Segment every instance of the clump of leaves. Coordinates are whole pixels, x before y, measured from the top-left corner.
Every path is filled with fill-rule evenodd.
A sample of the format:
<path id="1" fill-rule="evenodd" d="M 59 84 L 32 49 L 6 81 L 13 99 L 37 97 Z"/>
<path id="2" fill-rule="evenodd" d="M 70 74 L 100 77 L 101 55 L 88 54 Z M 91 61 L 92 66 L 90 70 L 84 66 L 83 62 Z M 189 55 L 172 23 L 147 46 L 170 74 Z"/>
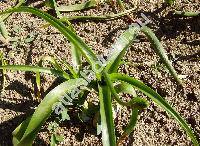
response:
<path id="1" fill-rule="evenodd" d="M 28 12 L 36 15 L 44 19 L 64 35 L 72 44 L 72 61 L 74 65 L 71 66 L 63 60 L 59 61 L 53 58 L 46 59 L 53 65 L 53 68 L 47 68 L 40 66 L 12 65 L 6 65 L 0 66 L 0 69 L 9 70 L 31 71 L 36 73 L 37 77 L 37 83 L 40 83 L 39 73 L 45 73 L 61 77 L 66 81 L 57 86 L 45 96 L 31 117 L 28 118 L 17 127 L 13 132 L 13 145 L 18 146 L 28 146 L 32 144 L 38 132 L 40 131 L 41 127 L 50 116 L 53 111 L 54 103 L 60 102 L 62 97 L 68 93 L 70 93 L 80 87 L 80 91 L 75 101 L 72 101 L 73 104 L 79 106 L 83 105 L 89 92 L 94 90 L 98 93 L 99 97 L 101 129 L 102 133 L 102 142 L 104 146 L 114 146 L 119 143 L 134 130 L 134 127 L 138 118 L 139 111 L 148 107 L 148 102 L 143 98 L 139 97 L 135 94 L 133 94 L 136 88 L 150 98 L 154 102 L 172 116 L 186 132 L 191 139 L 195 146 L 199 145 L 197 140 L 192 130 L 183 118 L 157 93 L 142 82 L 129 76 L 117 72 L 121 62 L 121 60 L 127 50 L 133 43 L 139 31 L 143 32 L 151 42 L 156 52 L 175 79 L 179 83 L 181 83 L 172 65 L 168 59 L 161 44 L 151 29 L 145 26 L 141 27 L 141 28 L 133 26 L 131 27 L 121 35 L 114 46 L 116 46 L 109 58 L 105 63 L 100 63 L 98 57 L 88 45 L 77 35 L 67 19 L 65 24 L 52 16 L 38 9 L 27 7 L 21 7 L 17 8 L 14 8 L 0 14 L 5 14 L 15 12 Z M 114 99 L 119 105 L 130 107 L 132 110 L 132 116 L 121 138 L 116 142 L 115 130 L 113 114 L 112 108 Z M 83 56 L 90 65 L 89 68 L 95 74 L 95 78 L 88 82 L 88 77 L 83 76 L 84 68 L 82 58 Z M 130 101 L 126 102 L 121 99 L 120 93 L 129 93 L 134 95 Z M 63 69 L 60 64 L 64 64 L 67 70 Z M 116 82 L 123 85 L 115 85 Z M 125 37 L 127 41 L 122 41 Z"/>

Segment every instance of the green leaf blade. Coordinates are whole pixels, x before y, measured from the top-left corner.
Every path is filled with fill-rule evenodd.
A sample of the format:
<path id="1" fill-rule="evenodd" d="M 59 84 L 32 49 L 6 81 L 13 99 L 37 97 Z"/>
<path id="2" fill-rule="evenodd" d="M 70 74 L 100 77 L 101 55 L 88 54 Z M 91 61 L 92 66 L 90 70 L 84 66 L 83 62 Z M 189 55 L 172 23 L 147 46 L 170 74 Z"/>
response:
<path id="1" fill-rule="evenodd" d="M 134 129 L 136 125 L 138 119 L 138 115 L 139 111 L 137 108 L 133 108 L 132 110 L 132 114 L 131 115 L 130 120 L 124 131 L 122 135 L 119 139 L 117 143 L 117 145 L 120 145 L 123 140 L 129 135 L 131 134 L 131 133 Z"/>
<path id="2" fill-rule="evenodd" d="M 127 135 L 131 134 L 131 133 L 134 129 L 136 125 L 138 116 L 138 111 L 140 111 L 136 108 L 134 108 L 133 110 L 132 108 L 132 113 L 129 123 L 124 131 Z"/>
<path id="3" fill-rule="evenodd" d="M 42 64 L 42 61 L 48 61 L 52 64 L 55 69 L 63 73 L 64 76 L 68 79 L 70 79 L 69 73 L 68 75 L 62 68 L 57 61 L 57 60 L 50 56 L 44 56 L 40 61 L 39 65 L 40 64 Z"/>
<path id="4" fill-rule="evenodd" d="M 139 30 L 139 28 L 137 27 L 131 27 L 123 33 L 117 40 L 113 47 L 114 48 L 110 57 L 108 61 L 107 60 L 106 71 L 107 69 L 108 73 L 111 73 L 116 72 L 119 66 L 121 60 L 124 55 L 129 47 L 131 46 L 136 37 Z"/>
<path id="5" fill-rule="evenodd" d="M 180 79 L 179 79 L 177 74 L 173 66 L 172 67 L 172 63 L 169 60 L 167 55 L 166 54 L 164 49 L 162 45 L 158 39 L 150 28 L 146 26 L 143 26 L 141 30 L 148 38 L 153 46 L 155 50 L 155 51 L 157 54 L 161 59 L 164 64 L 172 75 L 177 82 L 177 83 L 181 85 L 182 84 Z"/>
<path id="6" fill-rule="evenodd" d="M 79 78 L 80 79 L 72 79 L 60 84 L 47 94 L 40 104 L 39 105 L 32 116 L 28 124 L 27 125 L 26 131 L 24 132 L 23 136 L 20 141 L 19 140 L 18 146 L 31 145 L 35 137 L 42 125 L 47 119 L 53 111 L 52 108 L 55 103 L 59 102 L 60 98 L 61 97 L 65 95 L 66 93 L 71 91 L 76 88 L 80 86 L 84 86 L 88 83 L 83 79 Z"/>
<path id="7" fill-rule="evenodd" d="M 55 11 L 58 18 L 61 18 L 61 14 L 59 10 L 57 5 L 56 0 L 49 0 L 52 7 Z"/>
<path id="8" fill-rule="evenodd" d="M 160 95 L 150 88 L 140 81 L 137 80 L 130 77 L 126 75 L 123 75 L 118 73 L 114 73 L 109 75 L 112 80 L 120 80 L 128 83 L 132 85 L 139 90 L 149 97 L 157 104 L 167 111 L 181 126 L 186 132 L 191 139 L 195 146 L 197 146 L 199 145 L 198 141 L 193 133 L 192 129 L 189 126 L 183 118 L 167 103 Z"/>
<path id="9" fill-rule="evenodd" d="M 1 12 L 0 15 L 13 12 L 28 12 L 38 16 L 42 18 L 48 22 L 54 27 L 60 31 L 66 38 L 76 46 L 86 59 L 91 65 L 94 71 L 95 69 L 96 71 L 96 66 L 94 66 L 95 62 L 99 61 L 98 60 L 98 59 L 90 47 L 78 36 L 71 30 L 67 27 L 61 22 L 57 19 L 47 13 L 37 9 L 29 7 L 26 7 L 22 6 L 24 7 L 14 8 L 13 8 L 4 12 Z"/>
<path id="10" fill-rule="evenodd" d="M 101 123 L 102 137 L 102 141 L 104 146 L 115 146 L 116 144 L 115 132 L 114 128 L 113 115 L 112 111 L 111 94 L 109 88 L 106 86 L 100 86 L 99 84 L 99 89 L 100 107 Z"/>
<path id="11" fill-rule="evenodd" d="M 23 71 L 28 71 L 37 73 L 40 72 L 49 74 L 53 74 L 53 75 L 62 77 L 68 79 L 69 79 L 67 75 L 66 77 L 64 73 L 63 75 L 63 72 L 53 69 L 49 68 L 39 67 L 35 66 L 21 65 L 3 65 L 5 66 L 0 66 L 0 69 L 7 70 Z"/>

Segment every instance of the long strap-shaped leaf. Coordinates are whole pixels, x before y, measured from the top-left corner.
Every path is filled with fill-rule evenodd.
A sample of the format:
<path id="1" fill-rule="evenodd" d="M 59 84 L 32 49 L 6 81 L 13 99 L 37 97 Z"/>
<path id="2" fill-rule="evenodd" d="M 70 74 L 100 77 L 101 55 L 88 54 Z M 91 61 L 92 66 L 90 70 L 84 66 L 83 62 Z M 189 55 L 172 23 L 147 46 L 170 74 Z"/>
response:
<path id="1" fill-rule="evenodd" d="M 57 5 L 56 0 L 49 0 L 50 3 L 52 7 L 55 11 L 58 18 L 61 18 L 61 15 L 59 10 L 58 9 Z"/>
<path id="2" fill-rule="evenodd" d="M 44 61 L 48 61 L 52 64 L 55 69 L 61 72 L 66 79 L 70 79 L 70 78 L 69 74 L 64 71 L 57 61 L 57 60 L 50 56 L 45 56 L 43 57 L 42 57 L 38 64 L 40 66 L 42 66 L 42 62 Z M 41 81 L 40 72 L 36 72 L 36 78 L 37 92 L 37 96 L 40 97 L 40 87 Z"/>
<path id="3" fill-rule="evenodd" d="M 181 80 L 179 79 L 177 74 L 173 66 L 172 67 L 172 63 L 169 60 L 167 55 L 166 54 L 164 49 L 162 45 L 158 39 L 150 28 L 146 26 L 143 26 L 141 30 L 148 38 L 152 44 L 155 50 L 155 51 L 161 59 L 164 64 L 172 75 L 176 81 L 180 84 L 181 84 Z"/>
<path id="4" fill-rule="evenodd" d="M 11 11 L 11 13 L 7 13 L 7 14 L 1 16 L 0 18 L 0 22 L 1 22 L 7 19 L 12 13 Z M 26 0 L 19 0 L 18 4 L 13 8 L 17 8 L 21 6 L 25 1 Z"/>
<path id="5" fill-rule="evenodd" d="M 82 67 L 82 63 L 81 65 L 82 60 L 82 56 L 80 52 L 72 42 L 70 42 L 71 46 L 71 54 L 73 67 L 77 74 L 78 73 L 79 73 Z M 71 23 L 66 19 L 66 23 L 68 24 L 68 28 L 73 32 L 76 34 L 76 32 Z"/>
<path id="6" fill-rule="evenodd" d="M 7 43 L 9 38 L 7 29 L 6 29 L 4 21 L 13 13 L 8 13 L 6 14 L 1 16 L 0 19 L 0 31 L 5 39 L 6 44 Z M 26 0 L 19 0 L 18 4 L 14 7 L 16 8 L 22 5 L 25 1 Z"/>
<path id="7" fill-rule="evenodd" d="M 110 79 L 114 81 L 119 80 L 126 82 L 132 85 L 139 90 L 149 97 L 157 104 L 167 111 L 170 115 L 176 119 L 176 120 L 182 127 L 186 132 L 191 139 L 195 146 L 199 146 L 199 144 L 192 130 L 183 118 L 167 103 L 160 95 L 150 88 L 140 81 L 137 80 L 130 77 L 126 75 L 123 75 L 118 73 L 114 73 L 109 75 Z"/>
<path id="8" fill-rule="evenodd" d="M 113 49 L 111 53 L 111 57 L 110 55 L 109 58 L 107 62 L 106 71 L 107 69 L 108 73 L 111 73 L 116 72 L 119 66 L 120 62 L 122 58 L 126 52 L 127 50 L 133 42 L 135 39 L 139 30 L 139 28 L 137 27 L 131 27 L 123 33 L 117 40 L 113 46 Z"/>
<path id="9" fill-rule="evenodd" d="M 99 85 L 99 90 L 100 106 L 101 122 L 102 138 L 103 146 L 115 146 L 116 144 L 115 132 L 114 127 L 113 117 L 112 108 L 111 97 L 111 93 L 108 86 L 103 85 Z"/>
<path id="10" fill-rule="evenodd" d="M 19 127 L 17 129 L 13 134 L 14 134 L 14 137 L 13 141 L 18 142 L 19 140 L 19 143 L 14 145 L 21 146 L 27 146 L 31 145 L 40 128 L 42 125 L 50 115 L 52 112 L 52 107 L 55 103 L 59 101 L 60 97 L 64 96 L 67 92 L 69 92 L 78 87 L 84 85 L 88 84 L 86 83 L 88 82 L 83 79 L 79 78 L 80 79 L 72 79 L 65 82 L 61 84 L 56 87 L 51 91 L 50 91 L 39 105 L 32 116 L 30 120 L 27 125 L 27 120 L 24 124 L 24 125 L 28 127 L 24 128 L 22 125 Z M 23 135 L 23 138 L 21 135 L 23 134 L 17 134 L 21 132 L 19 129 L 21 129 L 23 132 L 25 128 L 26 129 L 26 130 Z M 20 138 L 21 136 L 21 139 L 20 140 L 16 138 Z M 16 134 L 17 137 L 15 137 Z"/>
<path id="11" fill-rule="evenodd" d="M 69 70 L 69 71 L 73 77 L 73 78 L 77 78 L 78 76 L 76 72 L 66 60 L 61 60 L 60 58 L 60 62 L 64 65 L 67 70 Z"/>
<path id="12" fill-rule="evenodd" d="M 133 108 L 132 110 L 132 114 L 130 118 L 130 120 L 122 135 L 118 140 L 117 142 L 117 146 L 120 146 L 121 142 L 128 136 L 129 136 L 134 129 L 136 125 L 138 116 L 138 111 L 140 111 L 136 108 Z"/>
<path id="13" fill-rule="evenodd" d="M 115 14 L 106 15 L 98 16 L 93 15 L 89 16 L 64 16 L 59 20 L 64 21 L 66 20 L 64 19 L 73 20 L 95 20 L 100 21 L 111 20 L 119 18 L 129 14 L 130 13 L 136 10 L 136 8 L 132 8 L 128 10 L 126 10 L 126 11 Z"/>
<path id="14" fill-rule="evenodd" d="M 61 22 L 59 20 L 52 16 L 47 13 L 37 9 L 29 7 L 20 7 L 18 8 L 14 8 L 4 12 L 1 12 L 0 15 L 3 14 L 14 12 L 28 12 L 36 15 L 42 18 L 48 22 L 53 26 L 59 30 L 65 37 L 75 45 L 87 60 L 91 65 L 94 70 L 96 69 L 95 62 L 99 60 L 98 59 L 92 50 L 84 41 L 68 28 Z"/>
<path id="15" fill-rule="evenodd" d="M 13 137 L 12 142 L 14 146 L 18 146 L 17 145 L 20 141 L 24 134 L 29 123 L 31 119 L 31 115 L 30 117 L 26 118 L 27 119 L 23 121 L 12 133 Z"/>
<path id="16" fill-rule="evenodd" d="M 44 58 L 43 56 L 41 60 L 40 60 L 42 64 L 42 61 L 48 61 L 52 64 L 55 69 L 61 72 L 63 72 L 63 75 L 67 77 L 67 79 L 71 78 L 68 76 L 70 75 L 66 73 L 62 68 L 57 61 L 57 60 L 50 56 L 44 56 Z"/>
<path id="17" fill-rule="evenodd" d="M 131 115 L 129 123 L 124 131 L 126 132 L 123 134 L 128 135 L 133 131 L 133 130 L 135 126 L 137 121 L 138 113 L 139 109 L 135 108 L 133 108 L 132 111 L 132 115 Z"/>
<path id="18" fill-rule="evenodd" d="M 34 66 L 22 65 L 6 65 L 4 66 L 0 66 L 0 69 L 7 70 L 12 70 L 21 71 L 25 71 L 36 72 L 34 73 L 40 72 L 49 74 L 53 74 L 53 75 L 62 77 L 68 79 L 69 79 L 69 76 L 67 76 L 64 74 L 63 73 L 63 72 L 53 69 L 41 67 Z"/>
<path id="19" fill-rule="evenodd" d="M 104 72 L 104 77 L 107 84 L 110 89 L 115 100 L 120 104 L 124 106 L 131 106 L 135 103 L 134 100 L 136 98 L 132 98 L 130 101 L 126 102 L 122 101 L 116 91 L 114 87 L 112 82 L 108 76 L 108 74 Z"/>

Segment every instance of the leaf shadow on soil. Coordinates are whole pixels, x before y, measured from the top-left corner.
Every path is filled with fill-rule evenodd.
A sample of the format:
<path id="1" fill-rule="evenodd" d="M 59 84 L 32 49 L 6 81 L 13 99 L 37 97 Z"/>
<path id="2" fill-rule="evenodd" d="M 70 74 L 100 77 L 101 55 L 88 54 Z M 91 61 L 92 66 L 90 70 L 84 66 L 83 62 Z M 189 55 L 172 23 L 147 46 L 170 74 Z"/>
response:
<path id="1" fill-rule="evenodd" d="M 12 133 L 18 125 L 28 117 L 28 114 L 21 114 L 23 115 L 16 116 L 13 118 L 0 124 L 0 145 L 5 146 L 12 146 Z M 41 144 L 39 145 L 45 145 L 45 144 L 44 140 L 39 138 L 40 137 L 37 137 L 37 141 Z"/>
<path id="2" fill-rule="evenodd" d="M 177 37 L 182 33 L 184 33 L 185 36 L 189 35 L 188 33 L 194 32 L 195 33 L 200 34 L 200 16 L 194 17 L 184 17 L 178 16 L 173 14 L 173 11 L 167 12 L 169 13 L 165 16 L 159 16 L 159 15 L 161 12 L 166 10 L 167 6 L 164 4 L 159 8 L 155 9 L 155 11 L 151 12 L 146 11 L 142 10 L 132 13 L 142 20 L 142 16 L 141 15 L 142 13 L 146 16 L 152 21 L 153 25 L 151 24 L 147 24 L 153 27 L 150 28 L 156 28 L 155 35 L 159 38 L 165 37 L 166 41 L 168 39 L 173 39 Z M 124 28 L 119 27 L 109 32 L 108 36 L 104 39 L 103 44 L 107 45 L 107 42 L 112 42 L 111 39 L 112 37 L 118 30 L 127 29 L 127 27 L 122 27 Z M 183 44 L 191 45 L 192 46 L 196 46 L 200 45 L 200 41 L 199 39 L 193 40 L 187 40 L 186 36 L 185 38 L 182 39 L 180 43 Z"/>
<path id="3" fill-rule="evenodd" d="M 75 129 L 73 128 L 78 129 L 79 132 L 74 133 L 75 135 L 76 140 L 80 142 L 82 142 L 84 138 L 84 136 L 85 134 L 94 135 L 98 137 L 100 139 L 101 139 L 101 135 L 97 135 L 96 133 L 96 129 L 93 125 L 91 120 L 87 122 L 81 122 L 79 117 L 78 116 L 79 111 L 71 111 L 68 113 L 70 117 L 70 121 L 66 121 L 61 124 L 60 126 L 64 128 L 66 130 Z"/>
<path id="4" fill-rule="evenodd" d="M 166 16 L 159 16 L 159 12 L 160 13 L 165 10 L 166 7 L 164 5 L 160 8 L 159 8 L 152 12 L 143 11 L 139 11 L 138 10 L 137 15 L 141 15 L 141 13 L 145 14 L 149 19 L 155 23 L 157 28 L 158 28 L 156 32 L 156 36 L 160 38 L 164 36 L 167 39 L 171 39 L 175 38 L 181 34 L 182 33 L 184 33 L 184 35 L 188 35 L 186 34 L 189 33 L 193 32 L 199 34 L 200 34 L 200 25 L 199 16 L 195 17 L 183 17 L 176 15 L 172 14 L 174 13 L 173 11 L 169 11 Z M 196 46 L 200 44 L 200 40 L 195 40 L 189 41 L 185 38 L 181 40 L 182 45 L 183 44 L 186 44 L 194 46 Z"/>
<path id="5" fill-rule="evenodd" d="M 179 58 L 175 60 L 174 63 L 176 63 L 178 61 L 191 61 L 195 62 L 199 61 L 200 55 L 200 49 L 198 52 L 190 55 L 182 55 L 178 57 Z"/>
<path id="6" fill-rule="evenodd" d="M 1 120 L 0 127 L 0 145 L 5 146 L 11 146 L 12 144 L 12 133 L 18 125 L 30 115 L 35 111 L 31 108 L 38 104 L 38 102 L 33 100 L 31 96 L 31 94 L 32 90 L 22 83 L 16 80 L 15 80 L 6 87 L 5 88 L 4 90 L 12 90 L 16 92 L 22 96 L 27 98 L 29 99 L 18 99 L 14 98 L 10 99 L 13 101 L 6 101 L 2 96 L 2 91 L 3 87 L 1 86 L 4 84 L 0 84 L 1 91 L 0 92 L 2 98 L 0 100 L 0 109 L 2 109 L 6 111 L 9 110 L 17 112 L 23 112 L 23 114 L 18 115 L 17 113 L 15 114 L 11 113 L 12 118 L 9 118 L 9 120 L 2 122 Z M 2 76 L 0 77 L 1 81 L 2 81 Z M 40 140 L 40 142 L 41 144 L 43 140 Z"/>
<path id="7" fill-rule="evenodd" d="M 185 88 L 181 86 L 177 86 L 177 89 L 176 87 L 174 93 L 179 93 L 181 96 L 182 97 L 186 100 L 188 101 L 186 102 L 197 102 L 195 103 L 199 102 L 198 97 L 197 99 L 197 94 L 196 96 L 193 90 L 191 93 L 186 93 Z M 189 123 L 195 133 L 196 137 L 200 140 L 199 133 L 200 135 L 200 131 L 198 127 L 198 124 L 195 119 L 194 114 L 192 117 L 192 115 L 187 118 L 183 118 L 185 119 L 187 123 Z M 141 81 L 142 81 L 148 86 L 154 90 L 165 99 L 166 96 L 169 96 L 167 92 L 162 88 L 157 86 L 156 88 L 151 85 L 148 81 L 148 78 L 145 78 L 145 76 L 142 76 Z M 155 118 L 154 120 L 160 123 L 162 125 L 167 124 L 162 122 L 164 121 L 161 120 L 157 121 Z M 167 117 L 169 117 L 166 112 L 161 112 L 161 114 Z M 178 128 L 177 131 L 178 132 L 180 136 L 181 134 L 182 136 L 183 132 L 181 132 Z M 156 108 L 158 108 L 154 106 L 154 108 L 152 108 L 156 111 L 154 112 L 157 112 Z M 153 79 L 153 76 L 152 77 Z"/>
<path id="8" fill-rule="evenodd" d="M 24 97 L 24 96 L 28 98 L 28 100 L 26 99 L 13 99 L 11 100 L 15 100 L 19 103 L 18 104 L 9 102 L 10 101 L 5 101 L 2 99 L 0 99 L 0 108 L 4 110 L 8 109 L 17 112 L 21 112 L 25 113 L 10 119 L 1 123 L 0 124 L 0 145 L 7 146 L 8 144 L 8 146 L 12 145 L 12 133 L 15 128 L 24 120 L 29 116 L 33 114 L 34 110 L 33 107 L 39 105 L 39 102 L 33 100 L 32 95 L 31 97 L 32 90 L 22 83 L 16 80 L 6 87 L 5 86 L 5 90 L 12 90 Z M 71 120 L 69 121 L 65 121 L 59 125 L 68 131 L 71 129 L 75 128 L 77 129 L 78 127 L 79 131 L 75 135 L 76 140 L 80 142 L 84 139 L 84 134 L 88 133 L 94 135 L 96 135 L 96 130 L 93 126 L 91 122 L 89 123 L 85 123 L 81 122 L 78 116 L 78 111 L 74 110 L 69 113 Z M 64 81 L 60 78 L 56 78 L 54 81 L 46 91 L 42 93 L 42 97 L 49 93 L 52 89 Z M 44 140 L 37 136 L 35 141 L 37 141 L 37 145 L 40 144 L 38 145 L 46 146 L 47 144 Z M 56 115 L 52 113 L 52 116 L 46 121 L 48 122 L 53 121 L 56 119 Z M 29 79 L 34 83 L 35 77 L 33 76 L 29 73 L 27 73 Z M 44 123 L 44 127 L 41 128 L 40 132 L 48 132 L 47 125 L 46 127 Z"/>

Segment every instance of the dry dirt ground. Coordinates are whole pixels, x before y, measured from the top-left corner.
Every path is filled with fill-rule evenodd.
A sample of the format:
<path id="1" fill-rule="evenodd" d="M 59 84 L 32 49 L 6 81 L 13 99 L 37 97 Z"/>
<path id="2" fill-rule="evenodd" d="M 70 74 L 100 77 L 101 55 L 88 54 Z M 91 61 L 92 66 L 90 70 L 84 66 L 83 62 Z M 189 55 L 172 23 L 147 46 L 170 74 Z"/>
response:
<path id="1" fill-rule="evenodd" d="M 161 95 L 182 115 L 195 131 L 198 138 L 200 137 L 200 54 L 200 17 L 190 18 L 175 17 L 170 13 L 174 10 L 200 11 L 200 5 L 199 0 L 177 0 L 175 5 L 171 7 L 165 7 L 162 0 L 155 1 L 151 0 L 142 1 L 132 0 L 125 3 L 127 9 L 137 5 L 139 6 L 137 10 L 130 15 L 134 18 L 141 18 L 140 14 L 143 13 L 153 22 L 149 25 L 154 31 L 166 50 L 170 59 L 179 75 L 184 75 L 183 81 L 184 87 L 183 89 L 178 88 L 176 84 L 165 68 L 161 64 L 158 56 L 156 55 L 147 39 L 142 35 L 139 37 L 140 41 L 133 44 L 126 56 L 125 60 L 131 62 L 132 66 L 122 66 L 121 71 L 143 81 L 145 83 L 154 89 Z M 36 65 L 42 56 L 47 55 L 56 55 L 62 57 L 71 63 L 70 57 L 69 44 L 64 37 L 51 27 L 43 29 L 41 26 L 46 23 L 34 15 L 14 13 L 6 22 L 12 41 L 8 44 L 4 44 L 0 41 L 0 50 L 3 50 L 5 58 L 8 60 L 9 64 L 17 64 Z M 16 127 L 20 123 L 30 114 L 39 103 L 35 98 L 34 87 L 35 89 L 35 74 L 31 73 L 17 72 L 8 71 L 6 77 L 5 90 L 1 91 L 0 96 L 0 146 L 11 146 L 11 133 Z M 182 146 L 188 146 L 192 144 L 186 134 L 174 120 L 168 114 L 151 102 L 150 107 L 142 112 L 135 130 L 124 142 L 124 145 L 145 146 L 173 146 L 177 145 Z M 119 19 L 110 21 L 73 21 L 72 23 L 78 34 L 99 54 L 105 53 L 116 39 L 130 24 L 124 17 Z M 101 145 L 101 136 L 96 136 L 96 129 L 89 123 L 82 123 L 76 118 L 71 117 L 71 121 L 63 122 L 58 132 L 64 134 L 65 140 L 59 145 Z M 123 129 L 127 123 L 130 116 L 130 109 L 123 108 L 118 112 L 115 121 L 117 138 L 121 135 Z M 85 11 L 69 13 L 64 15 L 100 15 L 118 12 L 111 6 L 106 5 L 91 9 Z M 47 126 L 44 126 L 38 135 L 34 145 L 48 145 L 50 137 L 48 134 Z M 43 76 L 42 85 L 45 94 L 57 84 L 52 76 Z M 33 1 L 28 1 L 28 4 L 41 8 L 42 1 L 35 0 Z M 9 2 L 0 2 L 0 11 L 14 4 Z M 81 1 L 58 0 L 59 4 L 73 4 Z M 24 41 L 32 35 L 33 41 L 29 42 Z"/>

